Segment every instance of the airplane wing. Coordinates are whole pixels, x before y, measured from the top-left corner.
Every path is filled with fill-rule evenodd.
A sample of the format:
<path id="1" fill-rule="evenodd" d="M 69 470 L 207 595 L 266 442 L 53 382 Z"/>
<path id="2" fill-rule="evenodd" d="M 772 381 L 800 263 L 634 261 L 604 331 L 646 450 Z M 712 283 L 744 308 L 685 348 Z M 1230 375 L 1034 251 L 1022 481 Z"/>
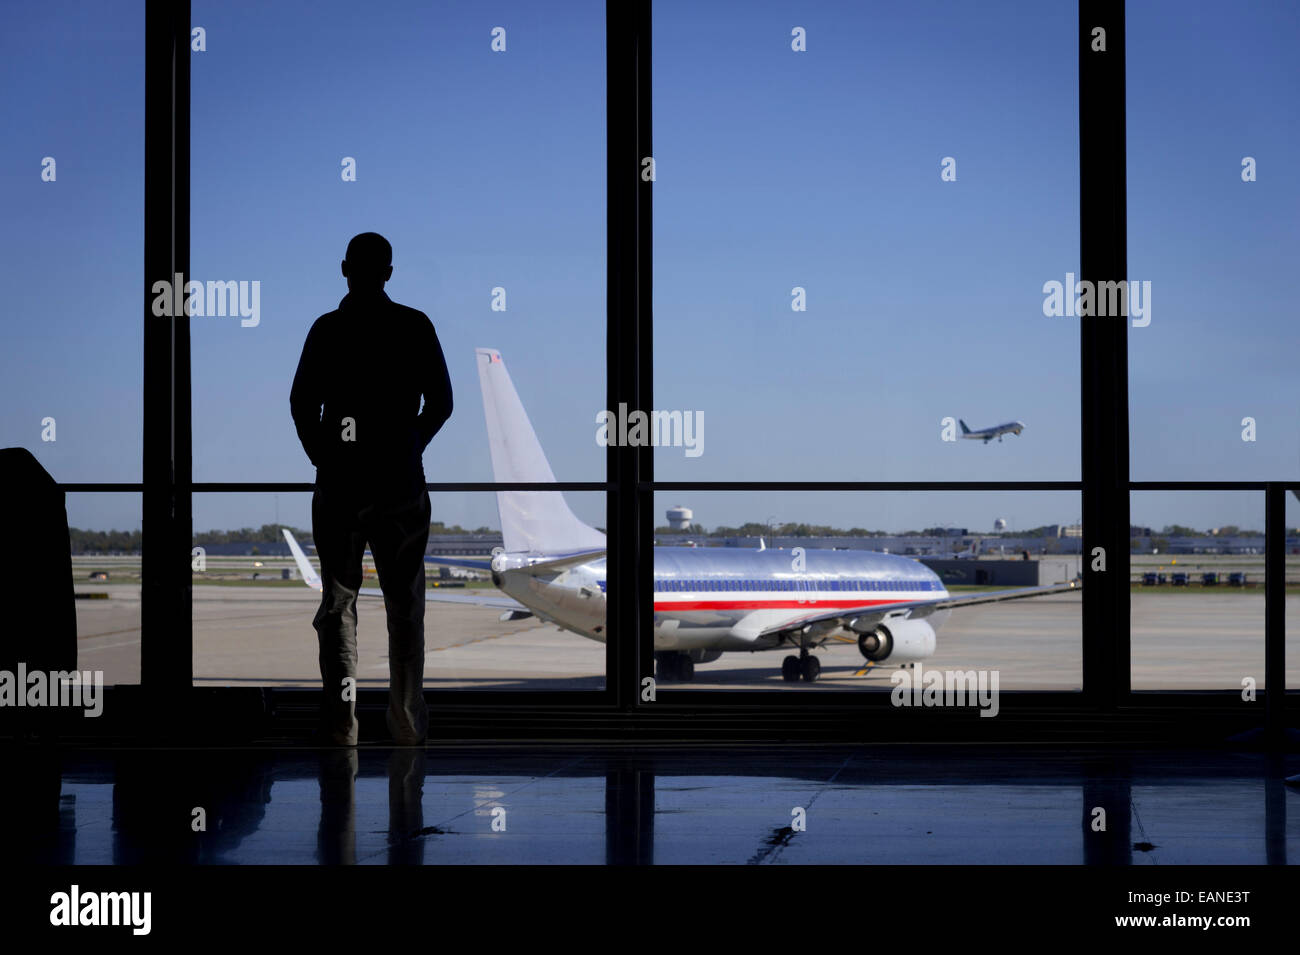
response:
<path id="1" fill-rule="evenodd" d="M 449 593 L 436 588 L 432 588 L 426 591 L 426 601 L 490 607 L 511 611 L 528 611 L 525 606 L 511 598 L 496 594 L 465 592 L 467 593 Z M 288 529 L 281 528 L 306 585 L 319 593 L 322 589 L 322 581 L 296 540 Z M 358 590 L 358 596 L 371 597 L 384 597 L 380 588 L 362 588 Z"/>
<path id="2" fill-rule="evenodd" d="M 939 610 L 1078 591 L 1083 587 L 1078 581 L 1065 583 L 998 591 L 985 591 L 933 600 L 919 600 L 851 608 L 838 608 L 828 611 L 814 612 L 764 628 L 756 636 L 765 637 L 810 627 L 825 631 L 856 622 L 855 630 L 864 631 L 889 616 L 904 615 L 922 617 Z"/>
<path id="3" fill-rule="evenodd" d="M 312 566 L 296 540 L 287 528 L 281 528 L 284 536 L 305 583 L 310 587 L 318 592 L 322 590 L 322 585 L 320 577 Z"/>
<path id="4" fill-rule="evenodd" d="M 531 612 L 524 605 L 513 599 L 496 593 L 477 592 L 450 593 L 435 587 L 426 590 L 426 602 L 450 603 L 488 607 L 506 610 Z M 382 590 L 375 588 L 364 588 L 358 591 L 360 596 L 383 597 Z"/>
<path id="5" fill-rule="evenodd" d="M 930 602 L 932 609 L 945 609 L 1055 594 L 1081 591 L 1083 584 L 1079 581 L 1069 581 L 1063 583 L 998 591 L 987 591 L 975 592 L 959 596 L 951 596 L 942 600 Z"/>
<path id="6" fill-rule="evenodd" d="M 491 559 L 456 558 L 451 558 L 432 555 L 428 555 L 424 558 L 426 563 L 487 571 L 491 571 Z"/>

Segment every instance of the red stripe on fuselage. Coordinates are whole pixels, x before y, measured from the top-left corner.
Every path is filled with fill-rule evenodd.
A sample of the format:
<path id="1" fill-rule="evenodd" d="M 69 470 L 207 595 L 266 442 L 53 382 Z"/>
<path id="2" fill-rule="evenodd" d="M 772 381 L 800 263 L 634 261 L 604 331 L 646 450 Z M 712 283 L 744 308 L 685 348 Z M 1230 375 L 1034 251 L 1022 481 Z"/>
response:
<path id="1" fill-rule="evenodd" d="M 913 602 L 906 599 L 866 600 L 846 602 L 842 599 L 820 600 L 812 599 L 797 601 L 788 599 L 778 600 L 706 600 L 660 601 L 654 603 L 655 611 L 678 610 L 723 610 L 776 609 L 805 610 L 811 608 L 833 609 L 838 608 L 856 608 Z"/>

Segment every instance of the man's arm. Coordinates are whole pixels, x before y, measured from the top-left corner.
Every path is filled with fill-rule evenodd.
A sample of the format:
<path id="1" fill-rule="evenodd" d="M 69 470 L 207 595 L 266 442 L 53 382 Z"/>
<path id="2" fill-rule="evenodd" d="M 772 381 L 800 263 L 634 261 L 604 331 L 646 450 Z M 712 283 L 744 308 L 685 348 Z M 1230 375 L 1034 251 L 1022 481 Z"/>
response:
<path id="1" fill-rule="evenodd" d="M 312 464 L 319 468 L 318 446 L 323 399 L 318 376 L 320 346 L 317 325 L 313 325 L 307 337 L 293 381 L 290 398 L 291 412 L 299 439 Z"/>
<path id="2" fill-rule="evenodd" d="M 425 449 L 451 415 L 453 407 L 452 389 L 443 351 L 431 321 L 425 315 L 422 327 L 426 331 L 427 340 L 421 354 L 423 374 L 422 389 L 424 404 L 418 418 L 418 425 L 421 442 L 421 452 Z"/>

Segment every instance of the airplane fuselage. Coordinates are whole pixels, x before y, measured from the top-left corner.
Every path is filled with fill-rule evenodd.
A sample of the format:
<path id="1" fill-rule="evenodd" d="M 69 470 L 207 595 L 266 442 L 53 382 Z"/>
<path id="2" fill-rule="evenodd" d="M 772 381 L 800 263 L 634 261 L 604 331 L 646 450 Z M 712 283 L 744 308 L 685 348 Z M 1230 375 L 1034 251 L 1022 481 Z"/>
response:
<path id="1" fill-rule="evenodd" d="M 658 651 L 719 650 L 768 650 L 782 646 L 782 638 L 762 632 L 802 616 L 841 608 L 888 608 L 890 604 L 945 600 L 949 596 L 939 576 L 919 562 L 902 556 L 866 551 L 798 550 L 736 550 L 724 548 L 659 547 L 654 550 L 654 649 Z M 529 575 L 515 568 L 527 565 L 527 558 L 502 554 L 492 575 L 498 587 L 542 618 L 594 640 L 605 641 L 606 560 L 602 558 L 573 566 L 548 579 Z M 947 617 L 948 612 L 940 609 L 926 617 L 936 630 Z"/>
<path id="2" fill-rule="evenodd" d="M 962 435 L 962 439 L 975 440 L 981 440 L 986 443 L 996 438 L 1000 439 L 1005 434 L 1020 435 L 1026 425 L 1020 421 L 1012 421 L 989 428 L 976 430 L 966 430 Z"/>

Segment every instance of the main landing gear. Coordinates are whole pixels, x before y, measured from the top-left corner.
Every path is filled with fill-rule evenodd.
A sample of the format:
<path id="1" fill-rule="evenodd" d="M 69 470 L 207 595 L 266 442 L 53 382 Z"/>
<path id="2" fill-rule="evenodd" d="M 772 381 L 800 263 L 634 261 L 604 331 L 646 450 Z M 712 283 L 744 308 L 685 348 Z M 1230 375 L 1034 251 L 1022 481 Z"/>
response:
<path id="1" fill-rule="evenodd" d="M 694 662 L 688 654 L 666 651 L 654 653 L 656 664 L 656 682 L 690 682 L 694 676 Z"/>
<path id="2" fill-rule="evenodd" d="M 790 655 L 783 659 L 782 670 L 783 679 L 787 682 L 796 682 L 802 679 L 805 682 L 811 683 L 816 681 L 820 673 L 820 663 L 818 659 L 811 655 L 807 647 L 801 647 L 799 656 Z"/>

